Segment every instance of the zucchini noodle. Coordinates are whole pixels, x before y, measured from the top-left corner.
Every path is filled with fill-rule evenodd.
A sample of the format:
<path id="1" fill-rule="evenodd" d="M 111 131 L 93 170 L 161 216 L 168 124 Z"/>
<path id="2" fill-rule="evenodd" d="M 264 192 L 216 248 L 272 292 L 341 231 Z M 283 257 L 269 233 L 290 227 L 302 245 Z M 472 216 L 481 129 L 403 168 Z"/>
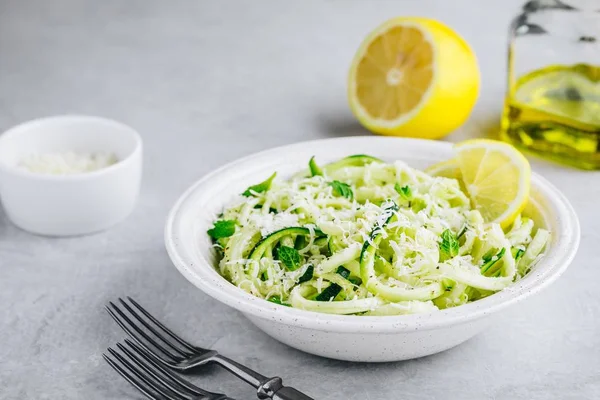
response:
<path id="1" fill-rule="evenodd" d="M 309 162 L 310 169 L 285 180 L 272 176 L 264 182 L 252 186 L 219 216 L 209 234 L 214 240 L 220 256 L 218 272 L 233 284 L 253 295 L 278 304 L 321 313 L 381 316 L 429 312 L 462 305 L 485 297 L 503 289 L 526 274 L 540 258 L 550 238 L 550 232 L 535 226 L 533 220 L 520 215 L 506 232 L 497 224 L 485 223 L 479 211 L 475 210 L 456 179 L 430 176 L 401 162 L 387 163 L 370 156 L 356 155 L 319 167 L 313 158 Z"/>

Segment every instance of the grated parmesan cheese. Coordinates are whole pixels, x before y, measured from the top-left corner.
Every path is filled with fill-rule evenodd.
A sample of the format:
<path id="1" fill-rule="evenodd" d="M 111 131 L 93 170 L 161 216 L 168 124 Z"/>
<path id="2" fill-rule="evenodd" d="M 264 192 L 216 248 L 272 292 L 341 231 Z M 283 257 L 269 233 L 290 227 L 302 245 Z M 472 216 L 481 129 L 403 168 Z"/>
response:
<path id="1" fill-rule="evenodd" d="M 31 154 L 20 160 L 19 167 L 34 173 L 57 175 L 66 175 L 90 172 L 102 169 L 114 164 L 118 161 L 115 155 L 111 153 L 102 152 L 94 153 L 85 153 L 66 152 L 62 153 Z"/>
<path id="2" fill-rule="evenodd" d="M 223 249 L 218 271 L 234 284 L 253 295 L 307 310 L 340 314 L 395 315 L 429 311 L 461 305 L 502 289 L 521 276 L 536 262 L 550 234 L 541 228 L 532 239 L 534 224 L 529 218 L 518 218 L 506 234 L 498 224 L 486 224 L 478 210 L 472 208 L 470 200 L 455 179 L 430 176 L 401 162 L 389 163 L 375 162 L 361 166 L 345 166 L 314 176 L 298 175 L 288 180 L 273 180 L 268 189 L 235 199 L 219 218 L 236 223 L 236 230 L 230 237 L 218 239 Z M 259 243 L 274 232 L 293 227 L 305 228 L 309 231 L 300 242 L 293 234 L 269 244 L 257 258 L 251 254 Z M 279 246 L 288 246 L 292 242 L 300 263 L 292 269 L 277 257 Z M 318 296 L 335 284 L 339 287 L 338 295 L 319 301 Z M 334 190 L 334 181 L 347 186 L 350 196 Z M 452 256 L 448 255 L 449 240 L 444 238 L 447 231 L 454 239 Z M 494 269 L 482 271 L 484 262 L 497 263 Z M 512 253 L 518 249 L 525 250 L 518 261 Z M 374 246 L 373 257 L 364 251 Z M 339 272 L 340 266 L 347 272 L 345 277 Z M 309 277 L 301 279 L 310 268 Z"/>

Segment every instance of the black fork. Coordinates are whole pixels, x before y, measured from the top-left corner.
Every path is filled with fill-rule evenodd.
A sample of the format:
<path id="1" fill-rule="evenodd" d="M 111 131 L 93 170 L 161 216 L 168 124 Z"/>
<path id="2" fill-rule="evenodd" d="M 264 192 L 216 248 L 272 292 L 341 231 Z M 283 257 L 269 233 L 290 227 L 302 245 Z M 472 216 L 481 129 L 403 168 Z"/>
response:
<path id="1" fill-rule="evenodd" d="M 154 400 L 234 400 L 224 395 L 210 392 L 196 386 L 163 367 L 156 361 L 143 352 L 140 348 L 130 341 L 126 340 L 126 346 L 118 343 L 117 346 L 121 353 L 109 347 L 108 354 L 103 354 L 104 360 L 124 378 L 147 397 Z"/>
<path id="2" fill-rule="evenodd" d="M 121 328 L 138 344 L 137 348 L 147 356 L 153 358 L 164 365 L 170 368 L 183 371 L 210 363 L 215 363 L 225 368 L 257 389 L 257 398 L 262 399 L 285 400 L 315 400 L 310 397 L 291 387 L 284 386 L 280 377 L 266 377 L 228 358 L 221 355 L 216 351 L 195 346 L 182 339 L 160 322 L 135 301 L 127 296 L 129 303 L 119 297 L 119 304 L 125 311 L 111 301 L 106 308 L 109 313 Z"/>

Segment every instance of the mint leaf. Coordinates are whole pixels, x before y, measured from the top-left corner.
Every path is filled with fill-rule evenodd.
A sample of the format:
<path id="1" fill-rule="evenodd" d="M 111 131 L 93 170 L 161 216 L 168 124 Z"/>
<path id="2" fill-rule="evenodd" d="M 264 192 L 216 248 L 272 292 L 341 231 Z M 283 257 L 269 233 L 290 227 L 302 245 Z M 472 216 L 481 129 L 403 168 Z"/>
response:
<path id="1" fill-rule="evenodd" d="M 317 165 L 315 161 L 315 157 L 314 156 L 310 159 L 309 163 L 309 167 L 311 174 L 311 176 L 323 176 L 323 172 L 321 168 Z"/>
<path id="2" fill-rule="evenodd" d="M 347 198 L 351 200 L 353 199 L 353 192 L 351 188 L 348 184 L 335 180 L 334 181 L 329 183 L 329 184 L 333 189 L 333 193 L 338 196 L 341 196 Z"/>
<path id="3" fill-rule="evenodd" d="M 301 258 L 300 254 L 297 250 L 292 247 L 286 246 L 280 246 L 277 250 L 277 257 L 285 266 L 288 271 L 293 271 L 299 268 L 301 264 Z"/>
<path id="4" fill-rule="evenodd" d="M 215 222 L 213 228 L 207 231 L 208 235 L 214 239 L 226 238 L 232 236 L 235 232 L 235 221 L 231 220 L 220 220 Z"/>
<path id="5" fill-rule="evenodd" d="M 401 198 L 408 201 L 412 199 L 412 192 L 409 186 L 405 186 L 401 187 L 397 182 L 394 186 L 394 188 Z"/>
<path id="6" fill-rule="evenodd" d="M 442 232 L 441 238 L 442 240 L 439 246 L 440 256 L 440 260 L 443 261 L 450 259 L 458 255 L 459 246 L 459 242 L 454 234 L 449 228 Z"/>
<path id="7" fill-rule="evenodd" d="M 266 180 L 258 184 L 249 187 L 241 194 L 246 197 L 255 196 L 257 192 L 258 193 L 266 192 L 270 187 L 272 183 L 272 182 L 276 176 L 276 172 L 275 172 Z"/>

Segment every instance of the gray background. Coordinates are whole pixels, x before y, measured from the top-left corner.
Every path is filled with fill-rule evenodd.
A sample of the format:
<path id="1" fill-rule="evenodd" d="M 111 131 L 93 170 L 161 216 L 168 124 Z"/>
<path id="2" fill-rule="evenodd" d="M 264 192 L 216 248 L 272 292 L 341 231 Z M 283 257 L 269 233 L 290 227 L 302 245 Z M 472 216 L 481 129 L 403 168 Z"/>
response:
<path id="1" fill-rule="evenodd" d="M 212 300 L 186 281 L 172 266 L 163 247 L 162 229 L 166 214 L 180 193 L 203 174 L 229 161 L 268 147 L 316 138 L 366 134 L 350 115 L 346 102 L 345 79 L 352 56 L 365 34 L 384 20 L 395 15 L 424 15 L 438 18 L 455 28 L 471 43 L 479 57 L 483 81 L 481 97 L 470 121 L 448 140 L 490 135 L 497 131 L 504 90 L 506 28 L 521 1 L 262 1 L 90 1 L 4 0 L 0 2 L 0 130 L 35 117 L 66 113 L 102 115 L 128 123 L 142 134 L 145 146 L 144 184 L 137 209 L 124 223 L 94 236 L 60 239 L 36 237 L 16 229 L 0 213 L 0 399 L 110 399 L 141 397 L 101 360 L 103 350 L 125 336 L 102 309 L 106 302 L 124 294 L 134 296 L 176 330 L 202 345 L 211 346 L 266 374 L 281 374 L 289 384 L 302 388 L 319 399 L 528 399 L 600 399 L 600 268 L 598 260 L 600 178 L 597 173 L 578 171 L 533 159 L 534 170 L 551 180 L 573 203 L 581 219 L 583 233 L 580 251 L 571 268 L 549 289 L 503 314 L 493 328 L 451 351 L 413 361 L 375 365 L 340 362 L 311 356 L 284 346 L 260 332 L 243 317 Z M 220 369 L 209 368 L 195 381 L 240 399 L 254 399 L 252 390 Z"/>

